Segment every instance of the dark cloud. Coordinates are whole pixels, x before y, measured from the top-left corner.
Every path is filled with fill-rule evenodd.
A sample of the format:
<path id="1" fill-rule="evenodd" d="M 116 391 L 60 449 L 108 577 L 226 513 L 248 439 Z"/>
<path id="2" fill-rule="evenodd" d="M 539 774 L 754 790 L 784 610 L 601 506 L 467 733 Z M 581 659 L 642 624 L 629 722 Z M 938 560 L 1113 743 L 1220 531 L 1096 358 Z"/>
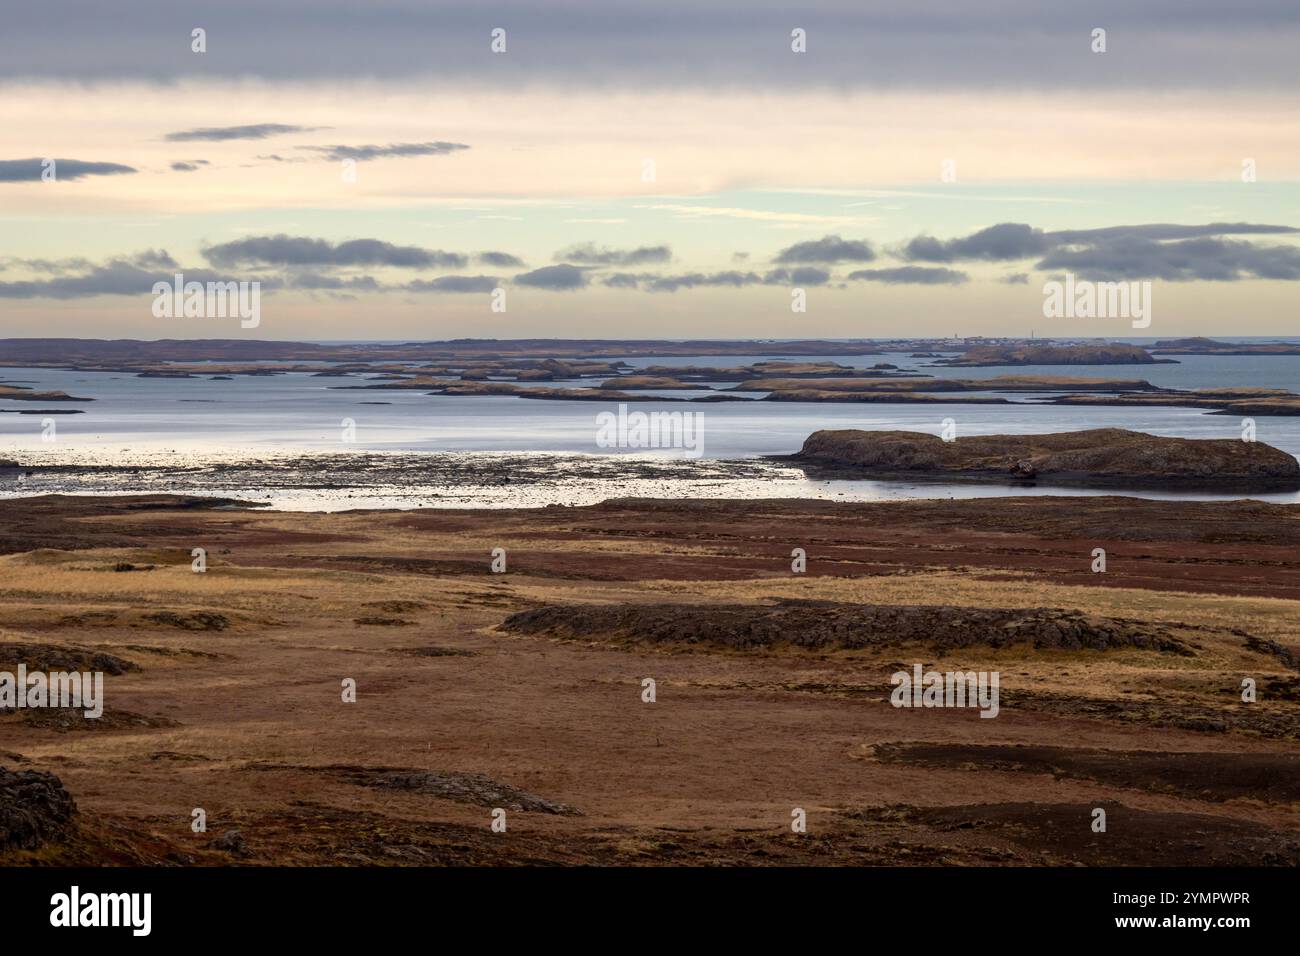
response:
<path id="1" fill-rule="evenodd" d="M 364 161 L 387 157 L 404 157 L 442 155 L 471 148 L 464 144 L 438 141 L 419 143 L 396 143 L 383 146 L 375 145 L 352 146 L 340 145 L 318 146 L 301 146 L 297 149 L 319 153 L 332 160 L 350 159 Z"/>
<path id="2" fill-rule="evenodd" d="M 1135 236 L 1122 236 L 1083 247 L 1063 247 L 1054 251 L 1036 264 L 1038 270 L 1065 270 L 1093 280 L 1140 279 L 1231 281 L 1250 278 L 1300 281 L 1300 249 L 1292 246 L 1267 245 L 1208 237 L 1171 242 L 1159 242 Z"/>
<path id="3" fill-rule="evenodd" d="M 414 280 L 403 287 L 410 292 L 456 293 L 490 293 L 501 284 L 495 277 L 481 275 L 477 276 L 466 276 L 450 275 L 431 280 Z"/>
<path id="4" fill-rule="evenodd" d="M 1295 227 L 1242 223 L 1216 223 L 1201 225 L 1159 224 L 1140 224 L 1080 230 L 1045 231 L 1022 223 L 1001 223 L 955 239 L 941 240 L 927 236 L 916 237 L 905 245 L 900 254 L 905 260 L 946 263 L 964 260 L 1007 261 L 1021 260 L 1043 255 L 1062 246 L 1128 238 L 1133 239 L 1164 240 L 1239 234 L 1272 234 L 1300 232 Z"/>
<path id="5" fill-rule="evenodd" d="M 663 275 L 640 273 L 612 273 L 602 280 L 605 285 L 615 288 L 641 288 L 653 292 L 675 292 L 681 289 L 691 289 L 705 287 L 728 287 L 737 288 L 749 286 L 767 285 L 818 286 L 829 282 L 830 272 L 813 267 L 800 267 L 792 269 L 778 268 L 762 274 L 751 271 L 730 270 L 708 273 L 699 272 Z"/>
<path id="6" fill-rule="evenodd" d="M 919 0 L 902 6 L 825 0 L 796 5 L 735 0 L 661 0 L 652 4 L 618 4 L 615 17 L 607 0 L 571 0 L 562 4 L 539 4 L 534 0 L 495 0 L 488 20 L 479 5 L 457 0 L 371 3 L 362 8 L 353 0 L 267 3 L 263 0 L 232 0 L 202 5 L 202 18 L 174 0 L 133 0 L 105 14 L 104 0 L 51 0 L 43 4 L 7 4 L 0 39 L 0 75 L 74 81 L 142 76 L 171 84 L 190 77 L 301 79 L 392 78 L 460 86 L 483 84 L 513 91 L 530 82 L 584 89 L 670 87 L 836 88 L 1075 90 L 1223 89 L 1291 91 L 1300 11 L 1293 0 L 1236 0 L 1231 4 L 1206 0 L 1089 0 L 1084 18 L 1076 6 L 1029 0 L 1001 0 L 990 7 L 959 0 Z M 509 53 L 488 55 L 489 29 L 498 24 L 508 29 Z M 208 54 L 192 54 L 188 35 L 197 18 L 208 32 Z M 1110 50 L 1100 57 L 1089 50 L 1092 26 L 1110 28 Z M 808 54 L 790 53 L 790 31 L 795 25 L 807 30 Z"/>
<path id="7" fill-rule="evenodd" d="M 89 176 L 95 176 L 129 174 L 139 172 L 136 168 L 120 164 L 104 162 L 93 162 L 71 159 L 54 158 L 53 172 L 55 181 L 73 181 Z M 45 169 L 43 157 L 12 160 L 0 160 L 0 183 L 25 182 L 40 182 Z"/>
<path id="8" fill-rule="evenodd" d="M 15 258 L 0 260 L 0 267 L 9 266 L 16 266 L 26 271 L 58 276 L 72 276 L 89 272 L 97 268 L 96 263 L 83 257 L 74 257 L 63 259 L 51 259 L 37 258 L 33 259 Z M 144 269 L 155 269 L 174 270 L 179 268 L 178 263 L 166 250 L 147 250 L 115 257 L 108 264 L 119 264 Z"/>
<path id="9" fill-rule="evenodd" d="M 350 290 L 379 291 L 383 288 L 376 279 L 370 276 L 341 277 L 313 272 L 294 273 L 285 284 L 296 289 L 331 291 Z"/>
<path id="10" fill-rule="evenodd" d="M 945 241 L 926 236 L 917 237 L 907 243 L 901 256 L 909 261 L 952 262 L 965 259 L 995 261 L 1017 260 L 1043 254 L 1055 244 L 1043 230 L 1017 223 L 1002 223 L 978 231 L 968 236 Z"/>
<path id="11" fill-rule="evenodd" d="M 574 262 L 589 265 L 611 266 L 609 265 L 631 266 L 670 262 L 672 257 L 670 248 L 664 245 L 641 247 L 628 250 L 620 250 L 596 246 L 592 243 L 585 243 L 572 246 L 556 253 L 553 259 L 557 262 Z"/>
<path id="12" fill-rule="evenodd" d="M 567 263 L 544 267 L 515 276 L 514 281 L 519 284 L 544 289 L 565 291 L 585 288 L 588 284 L 588 277 L 584 269 Z"/>
<path id="13" fill-rule="evenodd" d="M 265 123 L 248 125 L 224 127 L 205 127 L 173 132 L 166 135 L 163 139 L 173 142 L 247 140 L 259 140 L 274 136 L 292 133 L 310 132 L 319 128 L 284 124 Z"/>
<path id="14" fill-rule="evenodd" d="M 191 161 L 176 161 L 171 163 L 170 167 L 173 171 L 184 172 L 195 171 L 199 169 L 203 166 L 209 165 L 209 162 L 205 160 L 195 160 Z"/>
<path id="15" fill-rule="evenodd" d="M 1300 232 L 1297 228 L 1288 226 L 1244 223 L 1211 223 L 1203 225 L 1158 224 L 1129 225 L 1082 230 L 1059 230 L 1046 234 L 1060 244 L 1067 244 L 1125 237 L 1132 237 L 1159 240 L 1187 239 L 1209 236 L 1258 234 L 1291 234 Z"/>
<path id="16" fill-rule="evenodd" d="M 677 275 L 647 277 L 645 286 L 649 291 L 662 292 L 674 292 L 679 289 L 714 286 L 722 286 L 739 287 L 758 284 L 764 280 L 758 274 L 751 272 L 725 271 L 712 273 L 692 273 Z"/>
<path id="17" fill-rule="evenodd" d="M 899 267 L 853 271 L 846 278 L 855 281 L 876 281 L 888 284 L 953 285 L 964 283 L 969 277 L 963 272 L 946 268 L 907 266 Z"/>
<path id="18" fill-rule="evenodd" d="M 845 240 L 836 235 L 829 235 L 820 239 L 800 242 L 783 249 L 773 261 L 782 264 L 808 263 L 829 264 L 845 262 L 871 262 L 877 257 L 869 242 L 854 240 Z"/>
<path id="19" fill-rule="evenodd" d="M 212 264 L 218 266 L 257 264 L 276 266 L 385 266 L 420 269 L 448 267 L 463 268 L 468 260 L 465 255 L 413 246 L 400 246 L 374 239 L 360 239 L 334 243 L 326 240 L 280 234 L 273 236 L 250 237 L 204 248 L 203 255 Z"/>
<path id="20" fill-rule="evenodd" d="M 521 267 L 525 264 L 523 260 L 513 255 L 504 252 L 488 251 L 479 253 L 475 256 L 475 260 L 481 264 L 505 268 L 514 268 Z"/>
<path id="21" fill-rule="evenodd" d="M 763 276 L 763 282 L 770 285 L 785 284 L 800 286 L 810 286 L 822 285 L 829 281 L 831 275 L 828 271 L 808 266 L 791 269 L 773 269 Z"/>
<path id="22" fill-rule="evenodd" d="M 1019 272 L 1021 273 L 1010 273 L 1003 276 L 999 281 L 1011 285 L 1027 284 L 1030 278 L 1028 273 Z"/>
<path id="23" fill-rule="evenodd" d="M 45 279 L 8 282 L 0 282 L 0 298 L 26 299 L 32 298 L 74 299 L 110 295 L 147 295 L 152 293 L 153 284 L 160 281 L 171 282 L 175 271 L 179 271 L 168 255 L 167 271 L 151 268 L 142 268 L 138 262 L 127 258 L 113 259 L 104 264 L 95 266 L 78 275 L 64 275 Z M 183 270 L 185 282 L 216 282 L 239 281 L 233 277 L 204 270 Z M 284 283 L 276 277 L 258 277 L 262 290 L 267 291 L 281 287 Z"/>

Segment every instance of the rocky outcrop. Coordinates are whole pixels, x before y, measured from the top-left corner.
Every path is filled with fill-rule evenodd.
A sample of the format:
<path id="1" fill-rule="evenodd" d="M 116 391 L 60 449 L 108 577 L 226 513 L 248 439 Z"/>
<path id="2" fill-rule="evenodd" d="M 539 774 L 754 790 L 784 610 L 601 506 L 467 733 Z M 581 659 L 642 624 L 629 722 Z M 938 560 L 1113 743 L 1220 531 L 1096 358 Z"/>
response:
<path id="1" fill-rule="evenodd" d="M 1118 429 L 1099 429 L 1046 435 L 1000 435 L 961 437 L 949 442 L 931 434 L 895 431 L 825 430 L 810 435 L 793 461 L 850 478 L 931 478 L 974 480 L 1036 479 L 1048 482 L 1108 486 L 1168 486 L 1186 488 L 1230 488 L 1240 490 L 1300 489 L 1300 465 L 1294 456 L 1264 443 L 1227 439 L 1204 440 L 1161 437 Z"/>
<path id="2" fill-rule="evenodd" d="M 99 671 L 114 676 L 141 669 L 138 665 L 120 657 L 90 648 L 60 644 L 46 644 L 26 642 L 1 642 L 0 647 L 0 665 L 12 665 L 23 664 L 31 671 Z"/>
<path id="3" fill-rule="evenodd" d="M 76 809 L 73 799 L 55 775 L 40 771 L 12 771 L 0 766 L 0 851 L 15 849 L 33 850 L 65 834 L 69 827 Z"/>
<path id="4" fill-rule="evenodd" d="M 479 773 L 436 771 L 411 768 L 371 767 L 351 765 L 297 766 L 275 763 L 258 762 L 247 765 L 249 770 L 272 772 L 289 772 L 318 775 L 364 787 L 417 794 L 487 807 L 501 807 L 508 810 L 563 815 L 583 815 L 576 808 L 548 800 L 529 792 Z"/>
<path id="5" fill-rule="evenodd" d="M 1071 610 L 1047 608 L 1011 609 L 915 605 L 875 605 L 789 600 L 774 604 L 671 605 L 549 605 L 512 614 L 502 625 L 504 631 L 572 639 L 601 639 L 635 643 L 676 643 L 738 649 L 756 649 L 783 645 L 813 649 L 851 649 L 917 643 L 943 650 L 973 646 L 1000 647 L 1028 644 L 1040 648 L 1089 649 L 1137 648 L 1194 657 L 1192 650 L 1165 628 L 1134 620 L 1087 615 Z"/>

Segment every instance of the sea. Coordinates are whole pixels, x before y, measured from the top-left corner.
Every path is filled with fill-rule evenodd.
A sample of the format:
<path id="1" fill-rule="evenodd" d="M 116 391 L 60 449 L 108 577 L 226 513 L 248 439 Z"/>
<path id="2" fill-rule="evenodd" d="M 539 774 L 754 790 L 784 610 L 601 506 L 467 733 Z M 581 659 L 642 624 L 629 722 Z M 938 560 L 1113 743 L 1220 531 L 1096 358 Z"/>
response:
<path id="1" fill-rule="evenodd" d="M 0 498 L 57 493 L 95 494 L 170 493 L 240 498 L 287 510 L 448 507 L 529 507 L 589 504 L 615 497 L 798 498 L 854 500 L 1116 493 L 1039 485 L 920 481 L 816 480 L 771 457 L 793 454 L 811 432 L 825 428 L 892 429 L 940 433 L 949 418 L 959 435 L 1054 432 L 1109 427 L 1187 438 L 1241 438 L 1242 420 L 1197 409 L 1035 405 L 1044 396 L 1002 392 L 1014 405 L 748 402 L 635 402 L 628 411 L 699 414 L 699 453 L 602 447 L 598 415 L 617 411 L 616 403 L 520 399 L 512 396 L 445 397 L 417 391 L 356 389 L 368 376 L 318 377 L 309 372 L 213 379 L 138 378 L 132 373 L 0 367 L 0 381 L 95 399 L 85 404 L 0 402 L 0 455 L 24 466 L 16 473 L 0 473 Z M 1060 375 L 1137 379 L 1172 388 L 1251 386 L 1300 390 L 1300 356 L 1175 356 L 1177 364 L 1061 367 L 948 368 L 902 352 L 832 358 L 851 368 L 887 363 L 940 378 L 982 379 L 1002 375 Z M 810 359 L 780 354 L 778 343 L 771 352 L 727 356 L 611 357 L 632 366 L 737 366 L 761 361 Z M 1300 457 L 1300 418 L 1258 417 L 1256 438 Z M 1150 498 L 1224 499 L 1241 496 L 1142 489 L 1124 493 Z M 662 392 L 673 397 L 705 396 L 732 383 L 710 383 L 697 390 Z M 1251 494 L 1258 500 L 1300 503 L 1300 492 Z M 19 414 L 25 407 L 81 410 L 80 415 Z M 548 386 L 593 384 L 557 381 Z"/>

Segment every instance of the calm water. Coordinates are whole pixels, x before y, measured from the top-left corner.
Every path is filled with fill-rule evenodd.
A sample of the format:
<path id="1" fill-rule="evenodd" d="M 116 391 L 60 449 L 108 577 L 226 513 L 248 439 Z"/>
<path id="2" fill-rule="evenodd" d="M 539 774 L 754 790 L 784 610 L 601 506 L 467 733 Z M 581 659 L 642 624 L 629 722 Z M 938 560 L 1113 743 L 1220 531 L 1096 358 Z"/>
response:
<path id="1" fill-rule="evenodd" d="M 335 386 L 363 384 L 363 377 L 318 378 L 306 373 L 215 381 L 208 379 L 141 379 L 130 374 L 11 368 L 0 370 L 0 380 L 94 398 L 92 403 L 47 406 L 82 409 L 84 414 L 55 416 L 56 441 L 42 441 L 42 415 L 11 414 L 28 403 L 0 402 L 0 455 L 32 465 L 85 465 L 82 473 L 35 474 L 0 495 L 66 491 L 103 492 L 172 490 L 199 493 L 258 492 L 281 507 L 404 506 L 455 504 L 579 503 L 616 495 L 803 496 L 857 498 L 977 496 L 1009 492 L 987 485 L 806 481 L 799 472 L 756 461 L 732 470 L 716 462 L 796 452 L 809 433 L 821 428 L 901 429 L 938 433 L 944 417 L 956 420 L 959 435 L 1052 432 L 1112 426 L 1181 438 L 1240 438 L 1240 420 L 1195 409 L 1062 407 L 1029 405 L 853 405 L 751 402 L 707 404 L 635 403 L 633 411 L 687 411 L 703 414 L 703 461 L 683 461 L 670 473 L 645 479 L 632 472 L 620 476 L 620 453 L 596 446 L 596 414 L 613 408 L 603 403 L 539 401 L 505 397 L 442 397 L 417 392 L 347 390 Z M 1180 356 L 1178 365 L 948 369 L 902 354 L 832 358 L 844 365 L 864 368 L 883 361 L 940 377 L 985 378 L 1008 374 L 1044 374 L 1146 379 L 1156 385 L 1182 388 L 1245 385 L 1300 389 L 1300 357 Z M 554 453 L 554 482 L 537 475 L 517 489 L 441 475 L 435 492 L 417 479 L 429 456 L 450 456 L 474 453 L 459 460 L 480 465 L 519 452 Z M 289 463 L 297 455 L 332 453 L 355 483 L 323 491 L 283 479 L 287 469 L 278 466 L 274 482 L 256 468 L 258 462 Z M 368 453 L 399 455 L 406 459 L 397 483 L 378 487 L 360 472 L 342 466 L 343 457 Z M 1257 438 L 1300 457 L 1300 418 L 1257 418 Z M 782 355 L 624 359 L 631 365 L 741 365 Z M 205 463 L 243 465 L 219 482 L 204 474 Z M 101 470 L 114 464 L 141 467 L 138 478 Z M 576 467 L 577 456 L 599 456 L 600 467 Z M 355 441 L 344 442 L 343 419 L 355 421 Z M 1254 496 L 1292 502 L 1299 495 Z M 623 453 L 622 462 L 640 461 L 645 455 Z"/>

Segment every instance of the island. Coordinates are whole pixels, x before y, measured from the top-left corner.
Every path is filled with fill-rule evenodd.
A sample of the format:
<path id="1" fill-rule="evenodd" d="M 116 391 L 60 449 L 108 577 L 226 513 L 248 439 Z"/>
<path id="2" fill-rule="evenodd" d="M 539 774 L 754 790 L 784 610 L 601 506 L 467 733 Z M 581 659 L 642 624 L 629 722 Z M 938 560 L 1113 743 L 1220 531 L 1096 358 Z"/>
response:
<path id="1" fill-rule="evenodd" d="M 1169 438 L 1120 429 L 1095 429 L 1054 434 L 969 436 L 946 440 L 933 434 L 899 431 L 820 430 L 807 437 L 799 453 L 787 459 L 820 477 L 986 481 L 1025 481 L 1103 487 L 1162 487 L 1189 490 L 1231 489 L 1241 491 L 1300 490 L 1300 464 L 1295 457 L 1265 443 L 1230 439 L 1193 439 Z"/>

